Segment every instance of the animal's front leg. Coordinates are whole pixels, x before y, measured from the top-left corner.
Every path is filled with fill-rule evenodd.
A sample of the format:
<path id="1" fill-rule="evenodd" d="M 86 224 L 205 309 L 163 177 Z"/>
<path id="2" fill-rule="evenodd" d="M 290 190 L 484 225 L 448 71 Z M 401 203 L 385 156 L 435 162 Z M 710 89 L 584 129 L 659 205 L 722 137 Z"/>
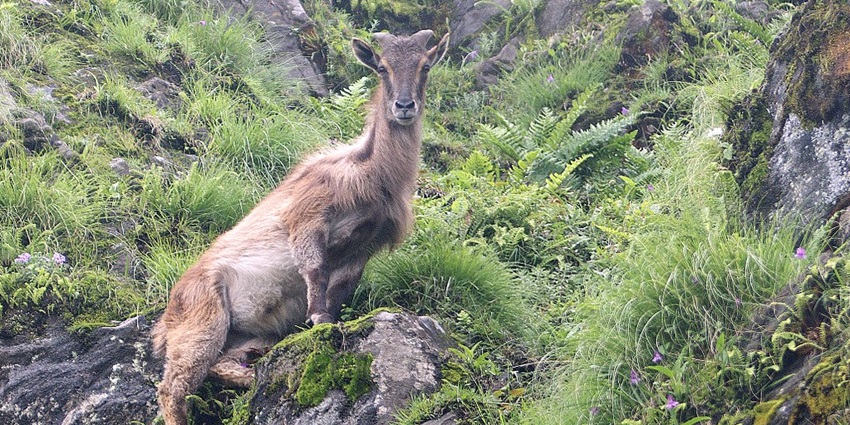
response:
<path id="1" fill-rule="evenodd" d="M 362 255 L 337 268 L 331 273 L 329 285 L 327 291 L 327 309 L 333 319 L 338 319 L 342 304 L 350 302 L 353 294 L 362 276 L 365 265 L 369 258 L 369 255 Z"/>
<path id="2" fill-rule="evenodd" d="M 316 231 L 302 238 L 294 238 L 295 255 L 299 265 L 299 272 L 305 280 L 307 289 L 307 320 L 313 324 L 328 323 L 332 322 L 332 318 L 327 310 L 326 295 L 330 274 L 327 265 L 327 237 L 321 231 Z"/>

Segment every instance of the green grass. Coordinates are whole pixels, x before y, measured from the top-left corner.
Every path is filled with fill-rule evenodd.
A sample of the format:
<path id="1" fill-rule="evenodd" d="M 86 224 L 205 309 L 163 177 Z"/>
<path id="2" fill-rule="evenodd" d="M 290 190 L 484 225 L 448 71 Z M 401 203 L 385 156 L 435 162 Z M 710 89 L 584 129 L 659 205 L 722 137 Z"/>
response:
<path id="1" fill-rule="evenodd" d="M 530 334 L 531 327 L 525 315 L 522 288 L 514 284 L 511 273 L 488 255 L 446 240 L 436 240 L 429 243 L 408 247 L 388 255 L 375 258 L 370 263 L 363 281 L 357 289 L 353 304 L 361 312 L 384 306 L 396 306 L 422 314 L 434 314 L 453 324 L 453 329 L 468 336 L 473 340 L 483 339 L 498 344 L 508 339 Z"/>
<path id="2" fill-rule="evenodd" d="M 0 148 L 0 206 L 5 212 L 0 220 L 4 228 L 17 229 L 30 228 L 21 235 L 22 241 L 20 247 L 27 247 L 31 241 L 48 239 L 55 240 L 60 239 L 66 241 L 91 239 L 96 234 L 91 230 L 97 227 L 105 212 L 105 199 L 93 179 L 85 173 L 69 169 L 55 152 L 46 152 L 31 156 L 26 155 L 22 146 L 15 141 L 10 141 Z M 26 227 L 30 223 L 35 227 Z"/>
<path id="3" fill-rule="evenodd" d="M 637 214 L 641 219 L 622 229 L 628 240 L 628 248 L 613 257 L 614 279 L 590 282 L 593 292 L 579 303 L 574 321 L 575 333 L 569 338 L 564 356 L 571 358 L 570 364 L 562 370 L 563 378 L 548 402 L 528 412 L 527 423 L 577 423 L 590 421 L 589 408 L 601 407 L 594 423 L 614 423 L 641 413 L 648 416 L 650 400 L 664 398 L 656 392 L 668 391 L 682 401 L 701 383 L 695 363 L 712 359 L 719 338 L 730 337 L 748 323 L 752 309 L 798 275 L 809 263 L 793 258 L 799 236 L 793 224 L 780 226 L 778 230 L 756 230 L 739 223 L 730 205 L 736 205 L 734 185 L 728 172 L 718 171 L 714 161 L 719 157 L 716 141 L 683 134 L 667 134 L 671 137 L 659 147 L 666 172 Z M 657 350 L 667 359 L 661 366 L 671 367 L 677 360 L 680 366 L 674 379 L 658 387 L 649 385 L 653 355 Z M 640 373 L 646 385 L 636 388 L 628 382 L 632 369 Z M 688 410 L 679 413 L 679 420 L 688 419 L 699 412 Z"/>

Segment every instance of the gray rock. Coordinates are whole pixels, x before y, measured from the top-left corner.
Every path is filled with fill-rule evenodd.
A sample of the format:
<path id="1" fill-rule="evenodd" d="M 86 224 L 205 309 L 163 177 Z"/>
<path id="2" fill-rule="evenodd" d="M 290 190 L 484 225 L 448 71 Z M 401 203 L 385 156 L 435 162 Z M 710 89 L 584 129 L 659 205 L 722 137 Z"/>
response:
<path id="1" fill-rule="evenodd" d="M 616 37 L 616 41 L 622 45 L 621 57 L 617 67 L 621 70 L 634 68 L 646 65 L 651 58 L 662 57 L 673 41 L 673 27 L 679 20 L 678 16 L 669 5 L 662 3 L 657 0 L 648 0 L 638 6 L 632 7 L 628 12 L 626 23 Z"/>
<path id="2" fill-rule="evenodd" d="M 14 112 L 17 108 L 17 104 L 8 84 L 4 79 L 0 78 L 0 123 L 6 123 L 10 122 L 14 116 Z"/>
<path id="3" fill-rule="evenodd" d="M 514 68 L 514 62 L 516 59 L 520 42 L 520 38 L 515 38 L 505 45 L 498 54 L 479 63 L 475 66 L 476 74 L 476 88 L 481 89 L 496 84 L 503 73 L 512 71 Z"/>
<path id="4" fill-rule="evenodd" d="M 756 0 L 752 1 L 746 1 L 735 4 L 735 10 L 743 16 L 759 23 L 762 25 L 767 25 L 771 21 L 781 15 L 781 11 L 770 7 L 770 5 L 764 0 Z"/>
<path id="5" fill-rule="evenodd" d="M 168 109 L 174 112 L 178 112 L 182 103 L 179 96 L 180 92 L 180 88 L 175 84 L 157 77 L 153 77 L 139 84 L 136 88 L 143 96 L 156 104 L 159 109 Z"/>
<path id="6" fill-rule="evenodd" d="M 329 391 L 321 403 L 313 407 L 304 408 L 299 406 L 292 397 L 296 385 L 286 376 L 300 376 L 298 356 L 304 357 L 305 353 L 295 345 L 280 344 L 257 365 L 257 381 L 255 394 L 251 402 L 250 415 L 254 424 L 322 425 L 358 425 L 387 424 L 391 422 L 394 412 L 405 406 L 413 395 L 431 393 L 439 388 L 441 380 L 440 370 L 448 347 L 452 345 L 439 324 L 430 318 L 396 313 L 382 312 L 369 319 L 371 326 L 364 332 L 343 333 L 335 338 L 335 349 L 358 355 L 372 355 L 371 374 L 373 384 L 370 391 L 353 402 L 341 391 L 336 389 Z"/>
<path id="7" fill-rule="evenodd" d="M 422 425 L 455 425 L 458 419 L 457 414 L 453 412 L 450 412 L 437 419 L 431 420 L 423 423 Z"/>
<path id="8" fill-rule="evenodd" d="M 758 94 L 765 99 L 764 106 L 772 119 L 769 140 L 752 148 L 759 152 L 737 152 L 737 158 L 764 156 L 761 161 L 767 164 L 766 176 L 762 178 L 748 200 L 748 214 L 758 218 L 774 216 L 791 217 L 806 223 L 818 223 L 850 207 L 850 70 L 839 46 L 818 41 L 831 39 L 844 33 L 845 27 L 842 23 L 850 18 L 850 11 L 841 0 L 831 0 L 822 2 L 809 2 L 793 17 L 788 29 L 773 44 L 764 82 Z M 738 177 L 739 181 L 756 180 L 748 169 Z"/>
<path id="9" fill-rule="evenodd" d="M 130 172 L 130 167 L 127 161 L 122 158 L 114 158 L 109 162 L 109 166 L 117 175 L 122 177 L 128 175 Z"/>
<path id="10" fill-rule="evenodd" d="M 449 25 L 452 31 L 450 42 L 450 47 L 454 48 L 462 44 L 467 44 L 472 36 L 480 35 L 479 32 L 491 19 L 503 13 L 503 11 L 510 8 L 511 4 L 510 0 L 498 0 L 483 2 L 476 0 L 456 0 L 451 14 Z"/>
<path id="11" fill-rule="evenodd" d="M 293 78 L 304 82 L 308 90 L 315 95 L 324 96 L 328 94 L 324 78 L 316 65 L 303 55 L 300 46 L 299 34 L 314 31 L 312 21 L 298 0 L 263 1 L 257 2 L 238 0 L 222 0 L 219 5 L 231 15 L 242 16 L 247 15 L 263 25 L 266 31 L 266 36 L 273 49 L 273 61 L 278 64 L 286 64 L 290 71 L 289 78 Z"/>
<path id="12" fill-rule="evenodd" d="M 147 321 L 142 317 L 134 317 L 115 327 L 97 329 L 85 337 L 72 335 L 59 328 L 52 328 L 46 336 L 34 341 L 19 343 L 3 341 L 0 349 L 0 423 L 12 425 L 63 424 L 125 424 L 135 421 L 149 423 L 157 414 L 154 380 L 162 373 L 159 363 L 151 360 Z"/>
<path id="13" fill-rule="evenodd" d="M 579 0 L 548 0 L 545 4 L 539 11 L 535 20 L 537 24 L 539 32 L 542 37 L 548 37 L 558 33 L 563 33 L 577 26 L 581 21 L 592 3 Z"/>

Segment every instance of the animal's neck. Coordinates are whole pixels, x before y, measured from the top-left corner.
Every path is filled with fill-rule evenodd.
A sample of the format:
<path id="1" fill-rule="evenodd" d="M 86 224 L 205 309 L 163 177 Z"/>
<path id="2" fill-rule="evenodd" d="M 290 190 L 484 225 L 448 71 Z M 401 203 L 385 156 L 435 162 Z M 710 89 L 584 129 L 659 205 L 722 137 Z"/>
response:
<path id="1" fill-rule="evenodd" d="M 414 122 L 408 125 L 401 125 L 387 116 L 386 109 L 382 107 L 380 95 L 375 97 L 372 104 L 372 111 L 368 117 L 364 131 L 359 154 L 363 160 L 375 164 L 371 171 L 378 177 L 384 180 L 389 190 L 396 189 L 408 192 L 413 190 L 418 173 L 419 165 L 419 153 L 421 145 L 421 119 L 417 117 Z"/>

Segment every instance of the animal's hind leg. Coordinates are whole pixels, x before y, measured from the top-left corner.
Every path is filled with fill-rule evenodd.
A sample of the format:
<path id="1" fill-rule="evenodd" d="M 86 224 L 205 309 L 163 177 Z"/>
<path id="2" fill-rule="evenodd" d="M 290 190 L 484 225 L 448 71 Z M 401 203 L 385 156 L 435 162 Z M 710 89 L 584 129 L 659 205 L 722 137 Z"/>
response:
<path id="1" fill-rule="evenodd" d="M 252 385 L 254 378 L 254 369 L 249 365 L 252 361 L 266 353 L 274 342 L 266 339 L 257 337 L 245 340 L 236 339 L 236 341 L 228 341 L 228 347 L 211 368 L 209 372 L 212 377 L 227 385 L 236 387 L 247 388 Z"/>
<path id="2" fill-rule="evenodd" d="M 222 305 L 218 304 L 212 308 L 204 308 L 205 317 L 201 317 L 200 311 L 195 311 L 195 318 L 187 314 L 185 322 L 177 324 L 171 323 L 174 327 L 169 329 L 166 338 L 166 359 L 164 376 L 157 393 L 164 420 L 167 425 L 187 425 L 187 408 L 186 397 L 194 392 L 202 382 L 224 346 L 229 324 L 229 316 Z M 206 301 L 216 303 L 215 299 Z"/>

